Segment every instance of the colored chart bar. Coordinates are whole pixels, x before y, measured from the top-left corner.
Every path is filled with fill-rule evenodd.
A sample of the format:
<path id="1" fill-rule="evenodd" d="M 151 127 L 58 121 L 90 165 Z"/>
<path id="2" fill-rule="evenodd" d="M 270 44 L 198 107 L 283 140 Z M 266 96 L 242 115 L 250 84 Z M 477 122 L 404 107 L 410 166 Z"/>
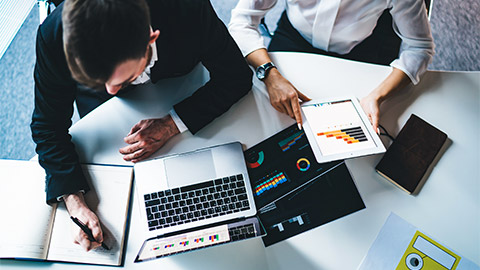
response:
<path id="1" fill-rule="evenodd" d="M 278 144 L 284 153 L 286 151 L 293 145 L 305 134 L 303 131 L 299 131 L 294 134 L 283 140 L 278 143 Z"/>
<path id="2" fill-rule="evenodd" d="M 209 240 L 212 242 L 214 242 L 214 241 L 219 239 L 218 233 L 217 235 L 213 235 L 209 236 Z"/>
<path id="3" fill-rule="evenodd" d="M 368 140 L 362 130 L 361 127 L 353 127 L 355 128 L 350 128 L 338 130 L 323 132 L 317 133 L 317 136 L 324 136 L 327 138 L 334 138 L 338 140 L 342 140 L 346 142 L 347 144 L 360 143 L 358 142 L 368 141 Z"/>
<path id="4" fill-rule="evenodd" d="M 279 173 L 274 175 L 275 176 L 268 177 L 268 179 L 255 187 L 255 195 L 258 196 L 264 192 L 268 190 L 276 187 L 281 184 L 288 181 L 283 171 Z"/>
<path id="5" fill-rule="evenodd" d="M 203 238 L 198 238 L 194 239 L 194 242 L 197 243 L 204 242 L 204 238 L 202 237 Z"/>
<path id="6" fill-rule="evenodd" d="M 305 224 L 306 222 L 305 218 L 306 219 L 308 220 L 308 215 L 305 213 L 302 214 L 297 216 L 296 216 L 287 220 L 285 220 L 279 223 L 272 225 L 272 228 L 277 228 L 279 232 L 283 232 L 288 226 L 289 228 L 289 224 L 293 224 L 297 223 L 298 225 L 296 226 L 301 226 Z"/>

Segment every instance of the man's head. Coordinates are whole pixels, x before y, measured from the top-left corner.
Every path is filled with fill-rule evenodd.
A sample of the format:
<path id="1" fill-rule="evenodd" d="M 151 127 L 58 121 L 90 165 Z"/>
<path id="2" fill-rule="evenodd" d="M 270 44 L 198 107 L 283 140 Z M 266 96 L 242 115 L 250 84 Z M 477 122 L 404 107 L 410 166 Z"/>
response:
<path id="1" fill-rule="evenodd" d="M 68 65 L 74 79 L 83 84 L 97 89 L 105 85 L 109 93 L 114 94 L 124 86 L 141 74 L 149 60 L 151 53 L 148 49 L 150 44 L 158 37 L 160 31 L 151 32 L 149 10 L 144 0 L 65 0 L 62 15 L 64 48 Z"/>

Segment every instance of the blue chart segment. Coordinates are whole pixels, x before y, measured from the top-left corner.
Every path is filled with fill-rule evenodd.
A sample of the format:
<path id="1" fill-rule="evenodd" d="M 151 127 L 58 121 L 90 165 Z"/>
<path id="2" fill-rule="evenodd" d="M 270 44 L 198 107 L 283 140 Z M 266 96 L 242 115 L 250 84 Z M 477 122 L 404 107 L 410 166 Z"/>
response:
<path id="1" fill-rule="evenodd" d="M 253 169 L 258 167 L 263 163 L 265 159 L 264 153 L 265 152 L 261 151 L 256 154 L 255 152 L 250 153 L 250 154 L 247 159 L 247 163 L 248 167 Z"/>
<path id="2" fill-rule="evenodd" d="M 308 224 L 309 222 L 309 218 L 307 214 L 305 213 L 299 215 L 283 221 L 276 224 L 272 225 L 272 228 L 277 228 L 278 230 L 278 232 L 282 232 L 289 229 L 286 228 L 291 227 L 299 227 L 305 224 Z"/>
<path id="3" fill-rule="evenodd" d="M 269 190 L 277 187 L 283 183 L 287 182 L 288 180 L 286 176 L 283 172 L 279 172 L 279 173 L 275 172 L 275 173 L 267 175 L 267 176 L 259 180 L 260 184 L 256 185 L 254 191 L 256 196 L 258 196 L 265 192 Z"/>
<path id="4" fill-rule="evenodd" d="M 285 139 L 280 141 L 278 144 L 284 153 L 286 151 L 300 139 L 304 136 L 305 132 L 304 134 L 303 129 L 302 131 L 298 131 L 292 135 Z"/>

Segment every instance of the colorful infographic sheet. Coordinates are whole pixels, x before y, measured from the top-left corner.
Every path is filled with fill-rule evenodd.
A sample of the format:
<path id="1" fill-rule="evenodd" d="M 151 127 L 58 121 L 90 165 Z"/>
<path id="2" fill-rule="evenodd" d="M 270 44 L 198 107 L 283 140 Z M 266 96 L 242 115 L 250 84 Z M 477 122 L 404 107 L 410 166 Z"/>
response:
<path id="1" fill-rule="evenodd" d="M 258 215 L 268 234 L 262 238 L 266 247 L 273 244 L 364 208 L 364 204 L 349 172 L 343 160 L 319 164 L 316 160 L 303 130 L 299 130 L 296 123 L 244 152 L 256 205 L 259 210 Z"/>
<path id="2" fill-rule="evenodd" d="M 292 192 L 303 185 L 328 171 L 343 161 L 332 162 L 321 164 L 317 163 L 303 130 L 299 130 L 295 124 L 288 128 L 278 133 L 244 152 L 254 195 L 257 209 L 260 209 Z"/>

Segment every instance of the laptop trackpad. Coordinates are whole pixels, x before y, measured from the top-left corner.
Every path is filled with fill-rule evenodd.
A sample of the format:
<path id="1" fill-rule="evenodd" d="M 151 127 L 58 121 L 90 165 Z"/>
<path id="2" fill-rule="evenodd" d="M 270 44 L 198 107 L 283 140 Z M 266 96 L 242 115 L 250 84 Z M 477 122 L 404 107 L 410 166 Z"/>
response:
<path id="1" fill-rule="evenodd" d="M 166 170 L 167 180 L 169 188 L 184 186 L 208 180 L 213 180 L 216 176 L 215 167 L 211 150 L 203 150 L 192 153 L 165 159 L 164 162 Z"/>

